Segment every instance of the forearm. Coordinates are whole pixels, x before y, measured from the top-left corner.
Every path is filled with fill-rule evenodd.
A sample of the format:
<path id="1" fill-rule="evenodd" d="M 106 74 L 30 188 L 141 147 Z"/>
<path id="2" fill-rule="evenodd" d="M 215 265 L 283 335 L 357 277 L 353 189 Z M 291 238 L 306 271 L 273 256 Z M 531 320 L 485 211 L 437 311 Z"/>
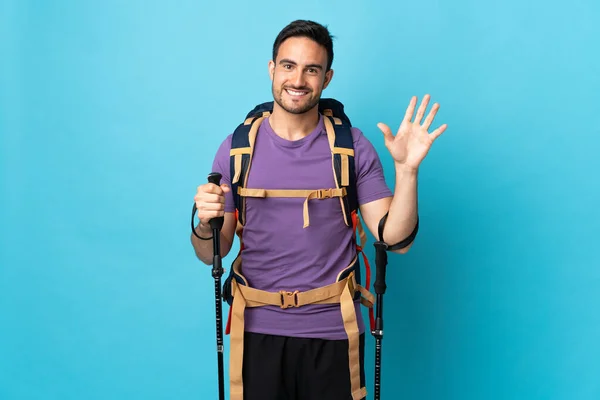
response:
<path id="1" fill-rule="evenodd" d="M 213 240 L 202 240 L 198 238 L 193 234 L 191 234 L 191 241 L 197 257 L 203 262 L 208 265 L 213 265 Z M 220 237 L 220 250 L 222 258 L 226 256 L 231 248 L 232 243 L 227 238 L 221 230 Z M 213 233 L 209 226 L 205 226 L 198 224 L 195 229 L 197 234 L 201 237 L 206 238 L 212 237 Z"/>
<path id="2" fill-rule="evenodd" d="M 407 238 L 413 231 L 417 222 L 418 214 L 417 180 L 418 170 L 404 167 L 402 164 L 395 164 L 395 171 L 396 177 L 394 195 L 390 204 L 389 213 L 385 224 L 384 233 L 384 241 L 390 245 L 395 244 Z"/>

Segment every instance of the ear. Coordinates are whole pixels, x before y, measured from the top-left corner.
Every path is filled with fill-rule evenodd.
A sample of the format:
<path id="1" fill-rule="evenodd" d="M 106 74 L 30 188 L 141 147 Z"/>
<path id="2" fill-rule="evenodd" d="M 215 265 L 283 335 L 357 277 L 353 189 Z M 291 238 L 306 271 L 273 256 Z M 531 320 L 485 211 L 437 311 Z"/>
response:
<path id="1" fill-rule="evenodd" d="M 269 73 L 271 81 L 273 81 L 274 77 L 275 68 L 275 64 L 273 60 L 270 60 L 268 64 Z"/>
<path id="2" fill-rule="evenodd" d="M 326 72 L 323 87 L 323 89 L 327 88 L 332 79 L 334 74 L 334 70 L 332 69 L 330 69 L 330 70 Z"/>

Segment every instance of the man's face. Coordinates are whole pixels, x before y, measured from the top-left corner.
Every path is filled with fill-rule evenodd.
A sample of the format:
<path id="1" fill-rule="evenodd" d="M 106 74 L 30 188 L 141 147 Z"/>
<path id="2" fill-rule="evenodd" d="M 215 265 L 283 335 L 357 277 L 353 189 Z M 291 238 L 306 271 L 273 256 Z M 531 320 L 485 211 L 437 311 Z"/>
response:
<path id="1" fill-rule="evenodd" d="M 328 86 L 333 74 L 332 70 L 326 72 L 327 62 L 327 53 L 326 49 L 310 39 L 302 37 L 293 37 L 286 40 L 280 45 L 276 60 L 269 63 L 269 67 L 272 83 L 272 91 L 274 99 L 280 107 L 289 112 L 295 114 L 305 113 L 318 104 L 322 91 Z"/>

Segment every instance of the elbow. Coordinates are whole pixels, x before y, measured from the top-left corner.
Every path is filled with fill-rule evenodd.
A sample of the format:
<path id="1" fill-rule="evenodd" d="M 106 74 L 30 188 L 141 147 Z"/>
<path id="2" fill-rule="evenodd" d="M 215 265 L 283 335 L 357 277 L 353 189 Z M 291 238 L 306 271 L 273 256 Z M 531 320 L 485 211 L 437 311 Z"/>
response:
<path id="1" fill-rule="evenodd" d="M 391 251 L 397 254 L 404 254 L 408 253 L 414 242 L 412 242 L 407 245 L 407 246 L 400 249 L 394 250 Z"/>
<path id="2" fill-rule="evenodd" d="M 202 257 L 201 255 L 197 254 L 196 254 L 198 259 L 203 263 L 208 266 L 212 265 L 213 264 L 212 259 L 207 259 Z"/>
<path id="3" fill-rule="evenodd" d="M 390 244 L 390 251 L 398 254 L 406 254 L 410 249 L 414 243 L 415 239 L 416 239 L 419 225 L 417 221 L 411 233 L 405 237 L 401 240 L 397 237 L 390 238 L 393 240 L 386 242 L 389 243 L 396 243 L 394 244 Z M 385 231 L 384 233 L 384 240 L 385 238 Z M 390 239 L 388 236 L 388 240 Z M 394 241 L 398 240 L 398 242 Z"/>
<path id="4" fill-rule="evenodd" d="M 212 257 L 210 258 L 206 257 L 206 256 L 195 249 L 195 254 L 198 259 L 199 260 L 204 264 L 208 266 L 212 265 L 213 261 Z"/>
<path id="5" fill-rule="evenodd" d="M 212 257 L 208 258 L 201 250 L 193 235 L 192 234 L 190 239 L 194 252 L 194 253 L 198 260 L 199 260 L 206 265 L 212 265 L 213 262 Z"/>

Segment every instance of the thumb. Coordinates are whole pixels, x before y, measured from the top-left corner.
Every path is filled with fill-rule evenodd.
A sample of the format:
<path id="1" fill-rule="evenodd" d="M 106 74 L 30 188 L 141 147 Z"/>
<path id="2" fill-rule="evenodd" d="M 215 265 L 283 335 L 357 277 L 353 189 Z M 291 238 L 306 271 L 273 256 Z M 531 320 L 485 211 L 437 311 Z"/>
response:
<path id="1" fill-rule="evenodd" d="M 231 191 L 230 187 L 226 184 L 221 184 L 220 186 L 224 193 L 227 193 Z"/>
<path id="2" fill-rule="evenodd" d="M 385 123 L 381 123 L 381 122 L 377 124 L 377 127 L 383 132 L 385 140 L 387 141 L 389 140 L 393 140 L 394 138 L 393 134 L 390 128 Z"/>

